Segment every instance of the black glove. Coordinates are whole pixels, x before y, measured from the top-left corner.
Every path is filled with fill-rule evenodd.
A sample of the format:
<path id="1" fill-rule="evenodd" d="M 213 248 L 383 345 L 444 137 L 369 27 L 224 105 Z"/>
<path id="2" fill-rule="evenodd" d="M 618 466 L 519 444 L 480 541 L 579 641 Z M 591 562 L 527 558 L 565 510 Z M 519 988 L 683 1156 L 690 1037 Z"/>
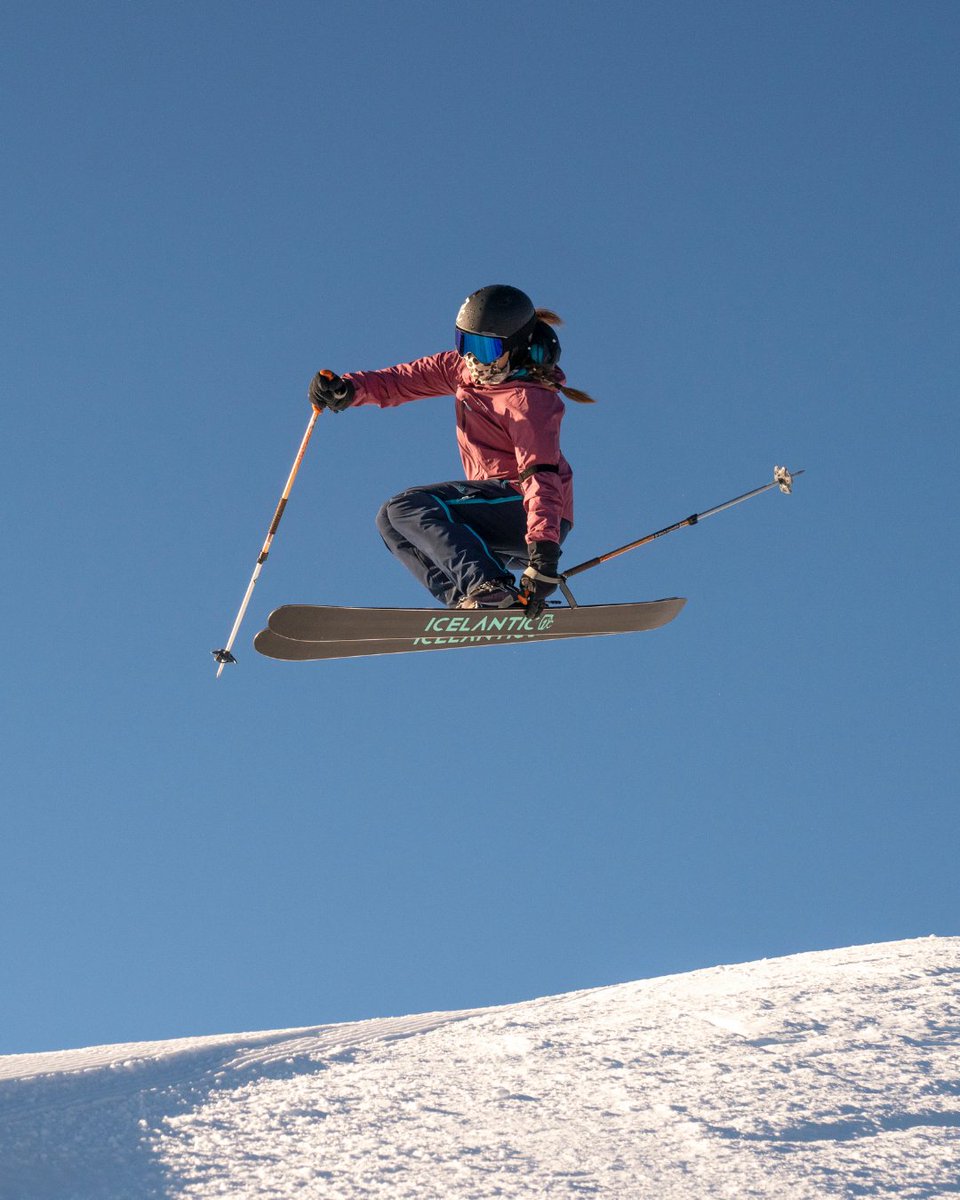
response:
<path id="1" fill-rule="evenodd" d="M 311 404 L 318 410 L 328 409 L 333 412 L 341 412 L 353 403 L 355 392 L 353 383 L 340 377 L 331 371 L 323 370 L 316 374 L 311 382 L 308 393 Z"/>
<path id="2" fill-rule="evenodd" d="M 559 544 L 547 541 L 539 541 L 529 545 L 529 564 L 520 579 L 521 600 L 525 603 L 527 613 L 532 617 L 538 616 L 544 609 L 546 599 L 553 594 L 560 582 L 558 564 L 561 552 Z"/>

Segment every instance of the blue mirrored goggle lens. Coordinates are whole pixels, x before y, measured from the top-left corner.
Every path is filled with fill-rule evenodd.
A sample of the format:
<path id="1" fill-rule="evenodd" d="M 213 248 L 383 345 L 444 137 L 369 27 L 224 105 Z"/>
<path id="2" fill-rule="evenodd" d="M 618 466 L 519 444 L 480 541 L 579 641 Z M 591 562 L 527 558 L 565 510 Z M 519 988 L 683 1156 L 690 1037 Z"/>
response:
<path id="1" fill-rule="evenodd" d="M 505 346 L 505 339 L 491 336 L 466 332 L 457 328 L 455 332 L 456 349 L 461 356 L 473 355 L 481 364 L 488 365 L 500 358 L 504 352 Z"/>

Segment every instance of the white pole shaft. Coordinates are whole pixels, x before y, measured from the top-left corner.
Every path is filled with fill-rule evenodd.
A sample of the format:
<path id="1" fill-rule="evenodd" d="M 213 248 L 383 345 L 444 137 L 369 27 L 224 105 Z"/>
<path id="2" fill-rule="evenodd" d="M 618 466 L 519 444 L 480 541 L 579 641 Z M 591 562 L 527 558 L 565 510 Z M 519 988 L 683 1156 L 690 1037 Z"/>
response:
<path id="1" fill-rule="evenodd" d="M 225 648 L 226 654 L 231 651 L 258 579 L 262 569 L 262 561 L 258 561 L 248 586 Z M 220 678 L 227 660 L 219 662 L 216 678 Z"/>

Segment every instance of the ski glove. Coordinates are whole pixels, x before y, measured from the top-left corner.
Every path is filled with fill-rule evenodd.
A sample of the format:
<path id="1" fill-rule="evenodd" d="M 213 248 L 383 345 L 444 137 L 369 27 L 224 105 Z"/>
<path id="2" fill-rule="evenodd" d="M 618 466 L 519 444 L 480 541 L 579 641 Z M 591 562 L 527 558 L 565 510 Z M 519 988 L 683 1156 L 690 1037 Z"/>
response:
<path id="1" fill-rule="evenodd" d="M 558 543 L 546 541 L 539 541 L 528 545 L 529 563 L 520 580 L 521 599 L 524 601 L 528 615 L 535 618 L 543 611 L 546 599 L 555 591 L 560 582 L 558 566 L 561 551 Z"/>
<path id="2" fill-rule="evenodd" d="M 331 371 L 323 370 L 316 374 L 311 382 L 308 393 L 310 401 L 314 408 L 320 411 L 327 409 L 335 413 L 343 411 L 353 403 L 355 392 L 353 383 L 340 377 Z"/>

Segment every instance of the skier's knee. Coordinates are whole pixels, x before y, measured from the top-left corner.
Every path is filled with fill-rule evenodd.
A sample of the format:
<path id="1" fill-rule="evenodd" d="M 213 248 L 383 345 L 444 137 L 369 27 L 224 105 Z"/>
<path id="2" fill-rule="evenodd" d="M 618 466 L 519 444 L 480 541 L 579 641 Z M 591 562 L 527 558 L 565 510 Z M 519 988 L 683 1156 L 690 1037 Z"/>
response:
<path id="1" fill-rule="evenodd" d="M 420 526 L 425 511 L 435 512 L 439 507 L 437 499 L 428 492 L 417 488 L 411 488 L 392 497 L 383 505 L 377 517 L 377 525 L 382 535 L 385 529 L 396 531 L 405 527 Z"/>
<path id="2" fill-rule="evenodd" d="M 377 528 L 381 536 L 386 540 L 394 530 L 390 515 L 393 499 L 385 502 L 379 510 L 376 516 L 376 522 Z"/>

